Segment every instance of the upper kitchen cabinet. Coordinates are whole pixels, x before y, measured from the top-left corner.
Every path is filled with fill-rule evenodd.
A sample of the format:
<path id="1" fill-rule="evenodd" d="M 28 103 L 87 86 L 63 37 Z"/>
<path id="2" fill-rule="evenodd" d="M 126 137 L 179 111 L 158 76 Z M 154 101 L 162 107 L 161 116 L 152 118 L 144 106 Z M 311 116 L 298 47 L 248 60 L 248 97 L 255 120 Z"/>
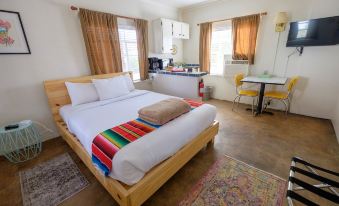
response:
<path id="1" fill-rule="evenodd" d="M 157 53 L 162 53 L 167 54 L 172 53 L 173 38 L 180 39 L 189 39 L 189 24 L 168 19 L 160 18 L 161 19 L 154 20 L 153 23 L 153 27 L 155 51 Z"/>
<path id="2" fill-rule="evenodd" d="M 182 38 L 185 39 L 189 39 L 189 24 L 185 23 L 183 23 L 181 24 L 182 32 Z"/>
<path id="3" fill-rule="evenodd" d="M 182 22 L 173 21 L 173 38 L 184 39 L 189 39 L 189 24 Z"/>
<path id="4" fill-rule="evenodd" d="M 168 19 L 158 19 L 153 21 L 153 29 L 154 37 L 155 43 L 154 41 L 155 49 L 156 53 L 164 53 L 164 54 L 173 52 L 172 51 L 173 40 L 172 33 L 172 21 Z"/>
<path id="5" fill-rule="evenodd" d="M 181 38 L 182 32 L 181 22 L 173 21 L 172 24 L 173 33 L 172 34 L 173 38 Z"/>

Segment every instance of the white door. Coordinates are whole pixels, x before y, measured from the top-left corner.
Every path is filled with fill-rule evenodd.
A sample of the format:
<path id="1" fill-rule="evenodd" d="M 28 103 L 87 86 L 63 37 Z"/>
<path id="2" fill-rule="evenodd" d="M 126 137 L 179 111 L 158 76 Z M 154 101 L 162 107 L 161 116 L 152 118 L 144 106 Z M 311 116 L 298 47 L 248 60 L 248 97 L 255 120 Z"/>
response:
<path id="1" fill-rule="evenodd" d="M 162 42 L 162 53 L 171 53 L 172 51 L 172 44 L 173 46 L 172 37 L 172 23 L 171 21 L 166 19 L 162 19 L 162 37 L 163 35 Z"/>
<path id="2" fill-rule="evenodd" d="M 182 24 L 181 22 L 173 21 L 173 38 L 181 38 L 182 32 Z"/>
<path id="3" fill-rule="evenodd" d="M 189 39 L 189 24 L 185 23 L 181 23 L 181 29 L 182 33 L 181 38 L 184 39 Z"/>

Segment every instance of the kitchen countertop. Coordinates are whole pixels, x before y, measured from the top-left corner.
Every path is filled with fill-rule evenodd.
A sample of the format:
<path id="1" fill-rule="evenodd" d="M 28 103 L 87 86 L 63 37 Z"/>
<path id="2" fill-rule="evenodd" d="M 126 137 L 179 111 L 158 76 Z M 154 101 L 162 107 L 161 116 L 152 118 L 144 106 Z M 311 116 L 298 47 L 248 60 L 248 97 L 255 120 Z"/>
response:
<path id="1" fill-rule="evenodd" d="M 155 73 L 159 74 L 172 75 L 184 76 L 193 77 L 201 77 L 207 75 L 207 72 L 173 72 L 161 70 L 162 71 L 150 72 L 151 73 Z"/>

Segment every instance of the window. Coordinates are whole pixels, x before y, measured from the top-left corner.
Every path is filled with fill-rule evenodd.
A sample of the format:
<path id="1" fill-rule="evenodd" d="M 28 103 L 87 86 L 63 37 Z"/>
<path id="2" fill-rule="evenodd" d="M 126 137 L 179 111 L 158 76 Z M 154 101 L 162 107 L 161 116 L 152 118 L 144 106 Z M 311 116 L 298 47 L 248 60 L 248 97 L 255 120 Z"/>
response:
<path id="1" fill-rule="evenodd" d="M 138 52 L 137 44 L 136 29 L 134 23 L 134 21 L 129 19 L 118 18 L 118 24 L 119 38 L 121 51 L 122 63 L 123 71 L 132 71 L 133 73 L 133 80 L 140 80 L 140 73 L 139 69 Z"/>
<path id="2" fill-rule="evenodd" d="M 232 28 L 231 21 L 225 21 L 221 22 L 213 23 L 212 28 L 211 52 L 210 73 L 210 74 L 215 75 L 223 75 L 224 71 L 224 66 L 225 58 L 229 59 L 232 55 Z"/>

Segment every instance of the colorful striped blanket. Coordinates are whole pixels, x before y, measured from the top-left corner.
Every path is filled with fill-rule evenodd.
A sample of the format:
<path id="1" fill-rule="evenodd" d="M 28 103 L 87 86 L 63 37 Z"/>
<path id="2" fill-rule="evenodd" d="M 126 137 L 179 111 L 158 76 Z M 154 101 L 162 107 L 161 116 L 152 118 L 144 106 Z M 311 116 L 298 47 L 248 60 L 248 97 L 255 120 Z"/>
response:
<path id="1" fill-rule="evenodd" d="M 106 176 L 111 172 L 112 168 L 112 161 L 114 156 L 121 148 L 143 136 L 151 132 L 160 127 L 159 125 L 154 125 L 147 122 L 139 118 L 128 122 L 114 127 L 106 130 L 97 135 L 94 139 L 92 143 L 92 162 L 100 168 Z M 204 103 L 188 99 L 183 99 L 190 105 L 192 110 L 202 105 Z"/>

